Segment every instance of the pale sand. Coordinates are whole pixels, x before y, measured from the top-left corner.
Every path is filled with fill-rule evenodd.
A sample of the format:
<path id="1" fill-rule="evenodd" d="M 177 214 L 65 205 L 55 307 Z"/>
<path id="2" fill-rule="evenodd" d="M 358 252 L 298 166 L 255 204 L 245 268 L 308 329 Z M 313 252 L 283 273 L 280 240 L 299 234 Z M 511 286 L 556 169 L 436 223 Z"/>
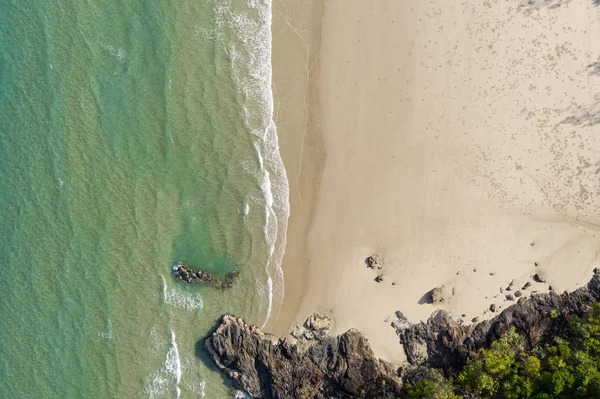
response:
<path id="1" fill-rule="evenodd" d="M 404 358 L 389 322 L 397 309 L 413 321 L 424 320 L 438 307 L 464 319 L 493 317 L 488 305 L 509 306 L 498 290 L 514 279 L 519 289 L 535 272 L 542 272 L 557 291 L 574 288 L 590 279 L 592 269 L 600 265 L 600 194 L 600 69 L 593 66 L 600 55 L 600 10 L 589 0 L 558 1 L 559 7 L 518 7 L 516 2 L 479 2 L 326 0 L 313 89 L 313 108 L 315 148 L 321 131 L 326 156 L 320 180 L 318 169 L 297 186 L 301 196 L 317 200 L 314 209 L 302 212 L 313 216 L 306 224 L 291 222 L 285 263 L 286 297 L 274 332 L 290 332 L 292 320 L 300 323 L 314 310 L 331 309 L 335 319 L 335 334 L 354 326 L 365 333 L 379 356 L 398 363 Z M 426 291 L 443 284 L 450 295 L 442 305 L 419 304 Z M 366 268 L 364 259 L 372 253 L 379 253 L 385 261 L 383 283 L 373 282 L 377 272 Z M 293 174 L 288 160 L 293 152 L 305 164 L 311 164 L 311 156 L 323 157 L 318 149 L 302 155 L 282 146 L 288 174 Z M 307 278 L 301 301 L 291 287 Z M 548 284 L 535 284 L 523 293 L 548 290 Z M 300 202 L 291 191 L 292 219 Z"/>

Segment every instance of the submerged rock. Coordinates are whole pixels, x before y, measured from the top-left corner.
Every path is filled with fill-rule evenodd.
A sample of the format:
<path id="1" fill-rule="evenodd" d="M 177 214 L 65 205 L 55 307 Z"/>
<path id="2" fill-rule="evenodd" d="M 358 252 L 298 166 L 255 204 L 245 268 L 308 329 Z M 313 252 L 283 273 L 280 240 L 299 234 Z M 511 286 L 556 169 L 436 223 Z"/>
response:
<path id="1" fill-rule="evenodd" d="M 221 289 L 227 289 L 232 287 L 235 280 L 239 274 L 237 271 L 229 273 L 223 277 L 218 276 L 214 274 L 205 272 L 188 267 L 181 263 L 174 265 L 172 269 L 177 278 L 187 283 L 197 283 Z"/>
<path id="2" fill-rule="evenodd" d="M 290 344 L 284 339 L 275 340 L 273 336 L 262 332 L 259 328 L 247 324 L 242 319 L 227 315 L 221 319 L 217 328 L 204 342 L 207 352 L 217 367 L 230 377 L 236 387 L 257 398 L 365 398 L 395 397 L 400 393 L 401 383 L 394 366 L 375 357 L 366 338 L 356 330 L 352 329 L 336 337 L 326 335 L 311 342 L 300 345 Z"/>

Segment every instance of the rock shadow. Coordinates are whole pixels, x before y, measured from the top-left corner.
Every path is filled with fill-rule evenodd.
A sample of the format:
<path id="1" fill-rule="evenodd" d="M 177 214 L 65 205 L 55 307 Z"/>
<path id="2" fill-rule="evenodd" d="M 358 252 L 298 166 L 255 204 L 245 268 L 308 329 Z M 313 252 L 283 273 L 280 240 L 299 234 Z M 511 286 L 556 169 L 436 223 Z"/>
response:
<path id="1" fill-rule="evenodd" d="M 433 302 L 431 298 L 432 298 L 433 289 L 427 292 L 420 298 L 418 302 L 420 305 L 425 304 L 432 304 Z"/>

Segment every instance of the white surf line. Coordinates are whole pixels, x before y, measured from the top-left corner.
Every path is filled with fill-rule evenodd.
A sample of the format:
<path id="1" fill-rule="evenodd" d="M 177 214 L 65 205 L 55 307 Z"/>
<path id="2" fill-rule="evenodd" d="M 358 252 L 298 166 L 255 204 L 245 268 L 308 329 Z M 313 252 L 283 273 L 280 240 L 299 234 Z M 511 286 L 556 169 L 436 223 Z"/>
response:
<path id="1" fill-rule="evenodd" d="M 282 0 L 279 1 L 284 12 L 281 14 L 285 22 L 290 28 L 300 39 L 304 45 L 306 54 L 305 59 L 305 71 L 306 75 L 305 90 L 303 101 L 305 112 L 304 128 L 301 139 L 300 154 L 300 158 L 297 177 L 296 175 L 296 192 L 301 204 L 303 201 L 299 189 L 299 181 L 302 170 L 302 166 L 304 147 L 304 143 L 307 130 L 309 114 L 307 101 L 308 93 L 308 88 L 310 80 L 311 72 L 313 69 L 317 56 L 315 55 L 309 67 L 309 59 L 310 51 L 309 46 L 305 39 L 289 21 L 287 10 Z"/>

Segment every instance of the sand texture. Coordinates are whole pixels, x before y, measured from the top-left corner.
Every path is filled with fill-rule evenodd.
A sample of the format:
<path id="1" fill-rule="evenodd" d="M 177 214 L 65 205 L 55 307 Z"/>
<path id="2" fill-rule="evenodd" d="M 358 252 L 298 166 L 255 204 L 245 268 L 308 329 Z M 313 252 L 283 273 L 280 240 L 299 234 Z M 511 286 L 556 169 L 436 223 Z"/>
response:
<path id="1" fill-rule="evenodd" d="M 276 330 L 290 330 L 293 321 L 300 323 L 314 310 L 330 311 L 335 320 L 335 334 L 354 326 L 365 333 L 379 356 L 399 363 L 403 355 L 388 319 L 399 309 L 412 321 L 426 319 L 435 308 L 444 308 L 466 321 L 493 316 L 487 309 L 494 302 L 500 310 L 511 303 L 501 291 L 514 279 L 513 292 L 530 280 L 532 286 L 522 291 L 524 297 L 535 291 L 574 289 L 588 280 L 592 268 L 599 266 L 600 235 L 600 10 L 593 1 L 529 2 L 480 2 L 328 0 L 324 2 L 319 49 L 311 85 L 312 105 L 307 107 L 322 143 L 322 167 L 303 184 L 293 183 L 290 196 L 313 198 L 310 222 L 299 232 L 291 222 L 287 250 L 296 257 L 284 260 L 286 288 L 302 280 L 302 295 L 286 296 Z M 425 295 L 431 288 L 445 286 L 444 302 L 429 304 Z M 384 262 L 381 270 L 366 268 L 365 257 L 377 252 Z M 285 164 L 293 155 L 310 165 L 310 153 L 298 157 L 297 152 L 282 145 Z M 533 273 L 543 274 L 547 283 L 533 282 Z M 292 216 L 300 203 L 292 198 Z M 382 272 L 383 282 L 373 281 Z"/>

